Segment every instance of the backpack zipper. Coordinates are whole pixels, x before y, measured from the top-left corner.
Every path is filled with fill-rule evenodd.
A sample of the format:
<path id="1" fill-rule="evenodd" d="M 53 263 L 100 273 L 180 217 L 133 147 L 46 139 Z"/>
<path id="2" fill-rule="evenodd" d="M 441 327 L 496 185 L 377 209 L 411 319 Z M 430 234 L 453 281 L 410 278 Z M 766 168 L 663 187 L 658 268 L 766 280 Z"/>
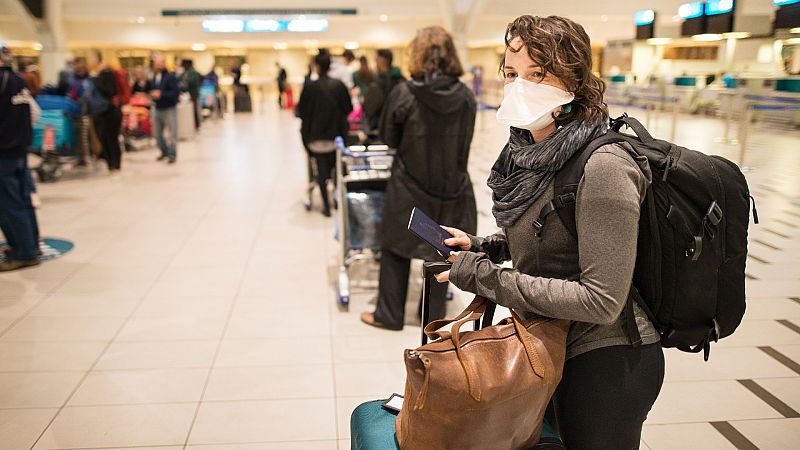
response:
<path id="1" fill-rule="evenodd" d="M 675 157 L 670 154 L 667 158 L 667 162 L 662 178 L 662 182 L 666 182 L 670 171 L 675 164 Z"/>

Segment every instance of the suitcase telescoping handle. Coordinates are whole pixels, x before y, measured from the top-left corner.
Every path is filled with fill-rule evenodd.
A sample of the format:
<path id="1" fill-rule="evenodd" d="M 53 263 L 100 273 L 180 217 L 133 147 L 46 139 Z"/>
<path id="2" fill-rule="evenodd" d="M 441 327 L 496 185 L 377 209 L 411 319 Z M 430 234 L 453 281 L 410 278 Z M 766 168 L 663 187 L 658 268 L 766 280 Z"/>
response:
<path id="1" fill-rule="evenodd" d="M 428 338 L 425 332 L 425 327 L 431 322 L 430 317 L 430 303 L 429 305 L 431 283 L 437 282 L 434 276 L 451 269 L 452 264 L 448 262 L 437 261 L 431 262 L 427 261 L 423 263 L 422 273 L 423 277 L 423 293 L 421 303 L 421 309 L 422 315 L 421 322 L 422 334 L 421 341 L 422 345 L 427 344 Z M 480 320 L 474 321 L 474 330 L 480 329 Z"/>

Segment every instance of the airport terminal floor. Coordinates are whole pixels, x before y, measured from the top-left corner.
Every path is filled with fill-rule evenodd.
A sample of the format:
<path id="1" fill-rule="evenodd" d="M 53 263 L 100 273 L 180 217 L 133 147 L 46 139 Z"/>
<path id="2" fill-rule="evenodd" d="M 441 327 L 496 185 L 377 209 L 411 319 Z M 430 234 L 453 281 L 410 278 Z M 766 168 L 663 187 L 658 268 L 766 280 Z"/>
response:
<path id="1" fill-rule="evenodd" d="M 356 270 L 369 282 L 355 287 L 349 311 L 338 308 L 334 288 L 340 255 L 334 219 L 303 208 L 307 180 L 306 159 L 299 138 L 299 123 L 290 112 L 277 110 L 270 102 L 252 114 L 234 114 L 204 123 L 200 135 L 179 144 L 177 165 L 156 163 L 156 149 L 125 153 L 122 173 L 109 175 L 104 168 L 73 171 L 56 183 L 38 185 L 43 204 L 38 211 L 42 234 L 72 240 L 76 249 L 63 257 L 30 269 L 0 274 L 0 448 L 321 449 L 349 449 L 349 417 L 356 404 L 404 392 L 403 350 L 418 346 L 420 328 L 410 323 L 401 333 L 376 329 L 360 323 L 360 312 L 374 309 L 376 269 L 367 262 Z M 666 382 L 644 428 L 642 449 L 791 449 L 800 443 L 800 168 L 800 131 L 777 131 L 762 126 L 752 129 L 746 156 L 747 176 L 758 205 L 761 225 L 751 226 L 747 314 L 737 333 L 715 345 L 708 364 L 699 356 L 666 349 Z M 477 123 L 470 164 L 479 210 L 479 233 L 495 231 L 486 174 L 507 137 L 490 112 L 482 112 Z M 738 146 L 716 142 L 724 127 L 719 119 L 680 115 L 676 143 L 738 160 Z M 657 137 L 669 133 L 669 118 L 655 118 L 650 127 Z M 458 291 L 447 309 L 454 314 L 470 299 Z M 419 289 L 418 271 L 412 269 L 412 280 Z"/>

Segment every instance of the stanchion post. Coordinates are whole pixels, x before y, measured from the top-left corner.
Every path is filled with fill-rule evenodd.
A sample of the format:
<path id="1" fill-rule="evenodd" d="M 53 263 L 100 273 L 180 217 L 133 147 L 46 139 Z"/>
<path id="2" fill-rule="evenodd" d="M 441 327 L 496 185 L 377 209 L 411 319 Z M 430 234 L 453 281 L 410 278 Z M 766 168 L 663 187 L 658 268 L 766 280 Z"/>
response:
<path id="1" fill-rule="evenodd" d="M 752 119 L 752 104 L 748 102 L 745 105 L 745 111 L 742 117 L 740 125 L 739 136 L 740 151 L 738 160 L 740 168 L 745 168 L 744 164 L 746 152 L 747 140 L 750 123 Z"/>
<path id="2" fill-rule="evenodd" d="M 729 137 L 730 127 L 731 111 L 730 107 L 723 110 L 724 118 L 724 132 L 722 140 L 723 143 L 729 143 L 730 141 Z"/>
<path id="3" fill-rule="evenodd" d="M 679 104 L 677 96 L 671 100 L 673 100 L 672 117 L 671 132 L 671 136 L 670 141 L 675 143 L 678 115 Z"/>

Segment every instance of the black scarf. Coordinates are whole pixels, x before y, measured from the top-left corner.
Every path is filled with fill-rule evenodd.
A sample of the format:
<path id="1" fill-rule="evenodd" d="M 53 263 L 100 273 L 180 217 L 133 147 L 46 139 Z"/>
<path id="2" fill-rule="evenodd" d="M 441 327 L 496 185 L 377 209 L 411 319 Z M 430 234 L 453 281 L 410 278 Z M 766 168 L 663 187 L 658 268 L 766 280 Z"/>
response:
<path id="1" fill-rule="evenodd" d="M 492 190 L 492 196 L 494 205 L 492 210 L 498 226 L 509 227 L 543 194 L 550 182 L 570 157 L 594 139 L 604 134 L 609 127 L 604 119 L 592 122 L 573 121 L 561 127 L 540 142 L 534 142 L 530 132 L 512 127 L 509 141 L 492 167 L 487 184 Z"/>

